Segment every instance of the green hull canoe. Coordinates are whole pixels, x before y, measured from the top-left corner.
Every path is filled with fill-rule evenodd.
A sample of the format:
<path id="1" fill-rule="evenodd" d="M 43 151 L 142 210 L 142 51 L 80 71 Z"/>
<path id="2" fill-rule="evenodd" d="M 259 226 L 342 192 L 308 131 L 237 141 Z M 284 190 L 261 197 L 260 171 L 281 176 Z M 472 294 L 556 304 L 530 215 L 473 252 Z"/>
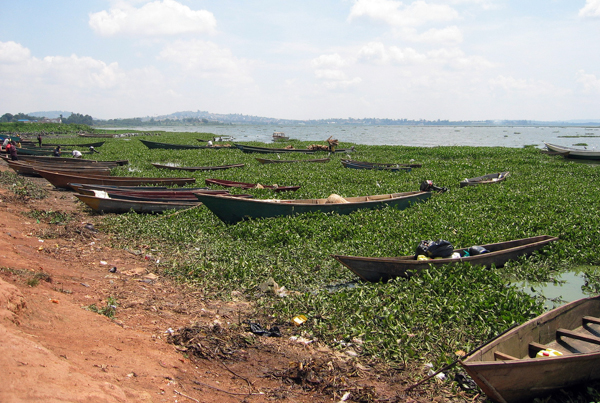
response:
<path id="1" fill-rule="evenodd" d="M 390 206 L 401 210 L 409 207 L 413 204 L 426 200 L 431 196 L 431 192 L 409 192 L 388 194 L 345 198 L 346 203 L 327 203 L 327 199 L 299 199 L 295 200 L 263 199 L 243 199 L 226 196 L 216 195 L 196 194 L 197 198 L 225 223 L 234 224 L 245 219 L 262 218 L 286 216 L 311 212 L 318 212 L 344 214 L 348 214 L 361 209 L 375 209 Z"/>

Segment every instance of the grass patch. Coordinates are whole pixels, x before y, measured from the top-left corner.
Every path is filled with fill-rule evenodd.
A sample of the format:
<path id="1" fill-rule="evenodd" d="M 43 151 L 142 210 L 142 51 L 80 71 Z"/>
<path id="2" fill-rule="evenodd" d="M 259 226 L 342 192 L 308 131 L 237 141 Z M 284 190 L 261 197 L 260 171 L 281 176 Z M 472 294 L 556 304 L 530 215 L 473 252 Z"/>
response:
<path id="1" fill-rule="evenodd" d="M 38 200 L 46 198 L 48 193 L 47 190 L 28 179 L 18 175 L 16 173 L 9 171 L 0 172 L 0 183 L 9 189 L 21 199 L 36 199 Z"/>

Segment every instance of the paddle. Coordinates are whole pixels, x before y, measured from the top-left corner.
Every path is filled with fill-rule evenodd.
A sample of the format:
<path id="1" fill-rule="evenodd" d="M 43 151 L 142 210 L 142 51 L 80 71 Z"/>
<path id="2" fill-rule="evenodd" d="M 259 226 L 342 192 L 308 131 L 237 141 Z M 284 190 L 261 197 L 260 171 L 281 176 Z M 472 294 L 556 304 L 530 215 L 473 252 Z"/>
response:
<path id="1" fill-rule="evenodd" d="M 438 374 L 451 368 L 455 365 L 460 361 L 462 356 L 451 363 L 442 368 L 434 373 L 428 376 L 417 383 L 403 390 L 403 392 L 409 391 L 415 388 L 429 380 L 434 377 Z M 497 335 L 473 349 L 464 355 L 464 357 L 467 357 L 482 347 L 491 342 L 497 339 L 505 334 L 520 324 L 513 324 L 513 325 L 501 333 Z"/>

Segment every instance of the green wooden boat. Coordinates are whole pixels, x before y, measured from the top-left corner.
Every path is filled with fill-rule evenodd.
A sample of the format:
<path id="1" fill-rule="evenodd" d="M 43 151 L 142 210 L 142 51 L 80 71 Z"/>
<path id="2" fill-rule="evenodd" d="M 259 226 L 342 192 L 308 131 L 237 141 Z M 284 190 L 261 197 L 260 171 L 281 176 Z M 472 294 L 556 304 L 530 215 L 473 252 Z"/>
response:
<path id="1" fill-rule="evenodd" d="M 228 145 L 227 146 L 223 145 L 216 145 L 208 146 L 210 145 L 202 146 L 193 145 L 177 144 L 154 142 L 140 139 L 140 141 L 150 149 L 162 149 L 177 150 L 200 149 L 220 149 L 235 148 Z"/>
<path id="2" fill-rule="evenodd" d="M 414 191 L 410 192 L 376 195 L 344 198 L 342 202 L 331 196 L 326 199 L 300 199 L 292 200 L 270 199 L 243 199 L 220 195 L 195 194 L 197 198 L 225 223 L 233 224 L 246 219 L 286 216 L 310 212 L 318 212 L 344 214 L 348 214 L 361 209 L 375 209 L 390 206 L 401 210 L 409 207 L 413 204 L 426 200 L 431 196 L 431 192 Z"/>
<path id="3" fill-rule="evenodd" d="M 49 149 L 29 148 L 18 148 L 17 150 L 17 154 L 40 156 L 53 156 L 53 149 Z M 81 151 L 82 154 L 93 154 L 89 151 Z M 70 151 L 64 151 L 61 153 L 66 154 L 70 154 Z"/>

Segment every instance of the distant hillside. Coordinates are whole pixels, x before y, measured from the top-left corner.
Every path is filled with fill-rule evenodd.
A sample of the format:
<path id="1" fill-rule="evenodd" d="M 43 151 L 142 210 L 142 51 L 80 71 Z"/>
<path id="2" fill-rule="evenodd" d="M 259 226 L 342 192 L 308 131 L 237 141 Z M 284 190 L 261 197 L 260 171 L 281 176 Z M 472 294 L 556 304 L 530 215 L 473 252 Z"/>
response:
<path id="1" fill-rule="evenodd" d="M 32 112 L 27 114 L 30 116 L 41 117 L 45 117 L 49 119 L 54 119 L 59 118 L 62 113 L 63 118 L 68 118 L 72 113 L 73 112 L 61 111 L 42 111 L 40 112 Z"/>

